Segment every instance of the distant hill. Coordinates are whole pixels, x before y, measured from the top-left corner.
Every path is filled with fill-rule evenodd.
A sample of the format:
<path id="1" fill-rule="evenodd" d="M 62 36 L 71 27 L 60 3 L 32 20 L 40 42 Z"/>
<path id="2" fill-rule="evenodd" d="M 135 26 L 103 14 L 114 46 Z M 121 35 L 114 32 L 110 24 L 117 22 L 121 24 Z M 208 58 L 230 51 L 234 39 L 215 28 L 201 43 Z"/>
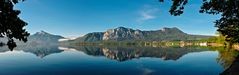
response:
<path id="1" fill-rule="evenodd" d="M 58 53 L 62 52 L 63 51 L 58 49 L 59 41 L 57 40 L 62 39 L 63 39 L 65 38 L 59 35 L 55 35 L 48 33 L 44 31 L 41 31 L 36 33 L 32 35 L 31 34 L 28 38 L 28 41 L 25 43 L 21 41 L 17 40 L 14 41 L 17 43 L 17 47 L 13 49 L 17 50 L 31 53 L 32 53 L 39 57 L 43 58 L 44 57 L 51 54 Z M 3 52 L 9 51 L 10 50 L 6 47 L 8 46 L 2 46 L 4 47 L 0 47 L 0 53 Z M 1 38 L 0 41 L 6 43 L 7 41 L 7 39 L 5 38 Z"/>
<path id="2" fill-rule="evenodd" d="M 111 29 L 106 30 L 108 31 L 103 32 L 99 32 L 89 33 L 82 37 L 77 38 L 73 40 L 67 41 L 73 43 L 85 42 L 89 42 L 106 41 L 131 41 L 135 40 L 150 41 L 167 41 L 184 40 L 195 40 L 206 39 L 211 37 L 213 36 L 197 35 L 193 35 L 185 33 L 179 29 L 175 27 L 171 28 L 166 28 L 166 27 L 162 29 L 158 30 L 150 31 L 144 31 L 136 29 L 136 30 L 129 28 L 121 27 L 117 27 L 119 28 Z"/>
<path id="3" fill-rule="evenodd" d="M 65 38 L 59 35 L 55 35 L 48 33 L 44 31 L 39 31 L 41 32 L 38 32 L 28 37 L 28 41 L 27 44 L 32 44 L 30 45 L 35 44 L 39 44 L 43 45 L 41 44 L 50 45 L 56 45 L 60 42 L 57 40 Z"/>
<path id="4" fill-rule="evenodd" d="M 32 35 L 31 34 L 28 38 L 28 41 L 25 43 L 21 41 L 17 40 L 14 41 L 16 42 L 18 46 L 30 46 L 43 45 L 47 46 L 52 45 L 58 45 L 59 43 L 59 41 L 57 40 L 65 38 L 59 35 L 55 35 L 48 33 L 44 31 L 41 31 L 36 33 Z M 7 38 L 0 38 L 0 42 L 7 43 Z"/>

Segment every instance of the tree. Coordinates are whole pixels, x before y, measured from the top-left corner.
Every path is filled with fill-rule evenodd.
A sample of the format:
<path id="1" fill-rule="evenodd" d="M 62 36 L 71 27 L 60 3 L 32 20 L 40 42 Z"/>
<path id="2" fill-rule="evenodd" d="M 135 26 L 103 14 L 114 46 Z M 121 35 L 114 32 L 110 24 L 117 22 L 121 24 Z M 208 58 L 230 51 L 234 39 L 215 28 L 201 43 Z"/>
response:
<path id="1" fill-rule="evenodd" d="M 233 43 L 239 43 L 239 0 L 203 0 L 203 2 L 200 10 L 198 11 L 201 13 L 203 13 L 215 15 L 221 15 L 221 17 L 220 19 L 215 21 L 215 27 L 219 28 L 216 30 L 222 34 L 222 35 L 226 37 L 226 41 L 230 43 L 230 45 L 231 47 Z M 170 10 L 169 11 L 171 15 L 178 16 L 182 14 L 183 14 L 184 7 L 188 2 L 188 0 L 172 0 L 173 2 L 173 3 Z M 165 0 L 160 0 L 158 1 L 162 2 Z"/>
<path id="2" fill-rule="evenodd" d="M 27 25 L 27 23 L 20 19 L 18 16 L 21 12 L 19 11 L 21 10 L 16 10 L 14 9 L 14 5 L 22 1 L 25 1 L 23 0 L 0 0 L 0 37 L 3 38 L 7 38 L 8 40 L 7 44 L 9 49 L 13 50 L 13 48 L 17 46 L 15 42 L 14 43 L 14 39 L 15 39 L 26 42 L 27 41 L 27 37 L 30 35 L 23 27 Z"/>

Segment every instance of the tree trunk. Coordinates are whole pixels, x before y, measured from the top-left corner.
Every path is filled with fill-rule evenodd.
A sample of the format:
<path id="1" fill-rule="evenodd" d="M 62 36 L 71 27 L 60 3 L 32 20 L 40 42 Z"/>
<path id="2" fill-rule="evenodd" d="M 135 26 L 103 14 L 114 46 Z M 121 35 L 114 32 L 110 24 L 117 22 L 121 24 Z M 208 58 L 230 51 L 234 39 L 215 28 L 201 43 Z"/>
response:
<path id="1" fill-rule="evenodd" d="M 228 42 L 227 48 L 230 49 L 234 48 L 233 47 L 233 43 L 232 42 Z"/>

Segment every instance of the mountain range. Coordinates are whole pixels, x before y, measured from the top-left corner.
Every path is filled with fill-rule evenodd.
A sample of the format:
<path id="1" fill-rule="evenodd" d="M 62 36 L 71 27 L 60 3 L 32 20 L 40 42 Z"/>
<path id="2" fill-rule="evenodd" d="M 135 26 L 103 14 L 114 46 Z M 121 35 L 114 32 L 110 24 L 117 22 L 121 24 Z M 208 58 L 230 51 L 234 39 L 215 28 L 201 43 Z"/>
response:
<path id="1" fill-rule="evenodd" d="M 213 36 L 197 35 L 188 34 L 175 27 L 171 28 L 166 28 L 166 27 L 159 30 L 149 31 L 143 31 L 138 29 L 134 29 L 122 27 L 116 27 L 118 28 L 110 29 L 109 29 L 104 32 L 97 32 L 89 33 L 81 37 L 76 38 L 76 39 L 64 41 L 58 41 L 61 39 L 67 39 L 59 35 L 57 35 L 51 34 L 44 31 L 41 31 L 29 36 L 28 39 L 27 43 L 24 43 L 16 40 L 17 44 L 20 45 L 57 45 L 60 43 L 58 42 L 69 43 L 73 43 L 90 42 L 109 41 L 149 41 L 174 41 L 183 40 L 181 41 L 188 40 L 195 40 L 206 39 L 211 37 Z M 1 38 L 0 40 L 1 42 L 5 42 L 8 40 L 5 38 Z"/>
<path id="2" fill-rule="evenodd" d="M 114 29 L 109 29 L 104 32 L 97 32 L 89 33 L 83 36 L 84 37 L 79 37 L 73 40 L 66 41 L 69 42 L 73 43 L 88 42 L 106 41 L 174 41 L 183 40 L 181 41 L 188 40 L 195 40 L 206 39 L 211 37 L 213 36 L 197 35 L 188 34 L 175 27 L 171 28 L 167 28 L 165 27 L 159 30 L 149 31 L 143 31 L 138 29 L 134 29 L 122 27 L 118 27 Z"/>

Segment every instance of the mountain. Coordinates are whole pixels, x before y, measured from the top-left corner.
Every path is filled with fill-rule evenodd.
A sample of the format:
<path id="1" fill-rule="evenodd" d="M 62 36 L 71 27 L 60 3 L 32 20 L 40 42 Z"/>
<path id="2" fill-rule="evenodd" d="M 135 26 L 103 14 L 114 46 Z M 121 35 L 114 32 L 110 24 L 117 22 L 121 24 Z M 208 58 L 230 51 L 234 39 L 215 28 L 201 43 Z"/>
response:
<path id="1" fill-rule="evenodd" d="M 102 32 L 93 32 L 95 33 L 90 33 L 85 35 L 85 36 L 77 38 L 78 41 L 86 41 L 91 42 L 103 40 L 103 37 L 104 33 Z"/>
<path id="2" fill-rule="evenodd" d="M 138 30 L 134 30 L 129 28 L 119 27 L 115 29 L 110 29 L 105 32 L 104 32 L 103 36 L 103 40 L 113 40 L 118 41 L 133 40 L 140 39 L 144 39 L 144 36 L 142 31 Z"/>
<path id="3" fill-rule="evenodd" d="M 54 35 L 46 32 L 45 31 L 41 31 L 36 33 L 32 35 L 31 34 L 28 38 L 28 41 L 25 43 L 21 41 L 14 39 L 15 43 L 16 41 L 17 47 L 16 46 L 15 50 L 23 50 L 25 52 L 29 52 L 33 53 L 38 56 L 40 57 L 44 57 L 45 56 L 50 54 L 48 53 L 58 53 L 62 51 L 57 50 L 59 44 L 59 40 L 62 39 L 64 39 L 64 37 L 58 35 Z M 6 47 L 8 46 L 3 45 L 5 46 L 0 46 L 0 52 L 4 52 L 10 50 Z M 5 43 L 7 43 L 7 38 L 0 38 L 0 42 Z M 52 49 L 54 50 L 49 50 Z"/>
<path id="4" fill-rule="evenodd" d="M 58 45 L 59 41 L 57 40 L 65 38 L 59 35 L 55 35 L 48 33 L 44 31 L 39 31 L 41 32 L 38 32 L 34 34 L 29 36 L 28 39 L 27 43 L 25 44 L 30 45 Z"/>
<path id="5" fill-rule="evenodd" d="M 129 28 L 121 27 L 117 27 L 119 28 L 111 29 L 106 30 L 108 31 L 103 32 L 99 32 L 89 33 L 82 37 L 76 38 L 78 39 L 67 41 L 70 42 L 74 43 L 85 42 L 89 42 L 106 41 L 130 41 L 134 40 L 151 41 L 167 41 L 184 40 L 197 40 L 209 38 L 212 36 L 197 35 L 193 35 L 185 33 L 179 29 L 175 27 L 171 28 L 166 28 L 166 27 L 162 29 L 158 30 L 150 31 L 144 31 L 136 29 L 136 30 Z"/>
<path id="6" fill-rule="evenodd" d="M 31 34 L 28 38 L 28 41 L 25 43 L 21 41 L 15 39 L 15 43 L 16 42 L 18 46 L 28 46 L 31 45 L 29 46 L 44 45 L 46 46 L 51 45 L 58 45 L 59 44 L 58 40 L 61 39 L 65 38 L 63 37 L 58 35 L 54 35 L 46 32 L 45 31 L 41 31 L 36 33 L 32 35 Z M 5 43 L 7 43 L 8 39 L 7 41 L 7 38 L 0 38 L 0 42 Z"/>

